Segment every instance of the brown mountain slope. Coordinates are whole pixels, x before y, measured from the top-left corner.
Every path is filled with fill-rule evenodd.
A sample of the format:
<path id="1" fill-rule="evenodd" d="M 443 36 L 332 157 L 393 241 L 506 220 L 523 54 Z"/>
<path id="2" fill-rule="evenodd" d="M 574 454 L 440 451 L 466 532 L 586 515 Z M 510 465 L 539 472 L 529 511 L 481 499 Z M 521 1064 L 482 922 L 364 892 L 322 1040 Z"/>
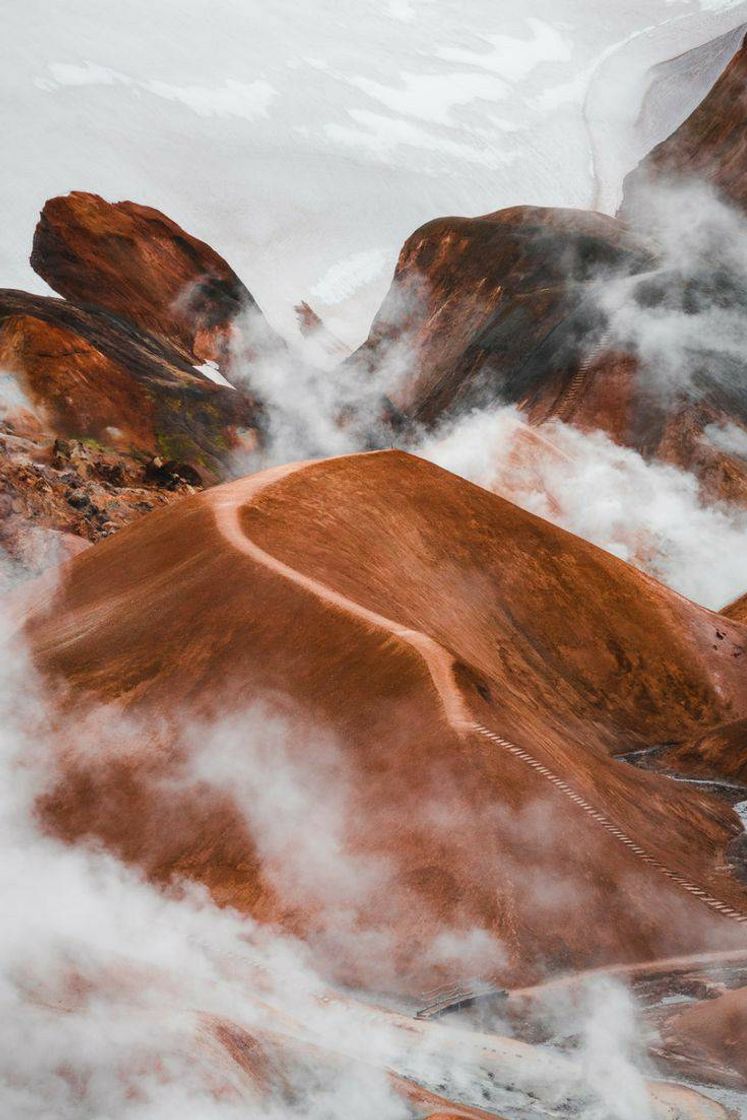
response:
<path id="1" fill-rule="evenodd" d="M 172 501 L 179 493 L 225 476 L 232 452 L 256 438 L 260 412 L 249 395 L 217 384 L 203 376 L 173 348 L 111 314 L 60 300 L 0 289 L 0 584 L 48 566 L 75 548 L 109 534 L 158 505 Z"/>
<path id="2" fill-rule="evenodd" d="M 262 337 L 262 343 L 280 345 L 280 340 L 267 325 L 252 295 L 221 256 L 208 245 L 190 235 L 158 210 L 127 201 L 111 204 L 98 195 L 78 191 L 46 201 L 35 232 L 31 262 L 34 269 L 61 295 L 75 302 L 94 305 L 131 320 L 141 328 L 165 340 L 190 362 L 213 361 L 227 365 L 233 334 L 239 327 L 235 321 L 243 317 Z"/>
<path id="3" fill-rule="evenodd" d="M 722 609 L 721 613 L 725 616 L 740 622 L 747 622 L 747 593 Z"/>
<path id="4" fill-rule="evenodd" d="M 743 718 L 722 724 L 666 752 L 662 764 L 679 772 L 709 778 L 724 778 L 745 784 L 745 798 L 747 798 L 747 719 Z"/>
<path id="5" fill-rule="evenodd" d="M 401 251 L 391 289 L 373 324 L 368 340 L 353 358 L 376 374 L 393 344 L 406 344 L 409 358 L 408 378 L 395 394 L 395 402 L 408 418 L 430 425 L 455 408 L 489 404 L 500 398 L 512 401 L 533 400 L 537 394 L 552 408 L 579 361 L 579 347 L 601 319 L 587 298 L 590 282 L 605 273 L 625 274 L 639 272 L 653 260 L 646 248 L 617 221 L 594 212 L 528 207 L 515 207 L 476 218 L 443 218 L 427 223 L 409 238 Z"/>
<path id="6" fill-rule="evenodd" d="M 430 426 L 471 409 L 512 402 L 525 410 L 532 424 L 559 419 L 585 430 L 602 429 L 619 443 L 696 473 L 707 496 L 747 503 L 747 462 L 712 439 L 711 433 L 727 425 L 747 431 L 747 401 L 733 360 L 709 349 L 687 355 L 687 362 L 697 369 L 697 382 L 662 391 L 657 364 L 643 362 L 635 336 L 625 337 L 616 317 L 624 306 L 622 322 L 645 325 L 661 317 L 733 307 L 737 315 L 742 291 L 730 277 L 686 274 L 658 261 L 650 246 L 619 221 L 592 212 L 516 207 L 477 218 L 444 218 L 428 223 L 409 237 L 400 254 L 393 282 L 366 342 L 349 361 L 388 390 L 405 433 L 411 424 Z M 389 386 L 393 357 L 406 374 Z"/>
<path id="7" fill-rule="evenodd" d="M 745 892 L 723 865 L 723 851 L 740 829 L 730 809 L 702 794 L 614 761 L 606 752 L 658 740 L 744 712 L 747 702 L 741 663 L 734 655 L 745 630 L 682 600 L 616 559 L 424 461 L 394 451 L 280 469 L 211 490 L 143 520 L 72 561 L 57 590 L 40 590 L 26 629 L 40 672 L 60 685 L 60 702 L 76 720 L 60 747 L 61 774 L 40 808 L 48 825 L 69 838 L 93 834 L 160 880 L 182 873 L 205 882 L 217 899 L 303 934 L 338 979 L 415 992 L 437 979 L 464 980 L 466 971 L 515 981 L 551 968 L 696 950 L 709 938 L 744 939 Z M 295 775 L 308 796 L 272 798 Z M 316 863 L 315 844 L 326 837 L 333 847 Z M 227 780 L 216 790 L 207 780 L 218 772 Z M 195 772 L 194 749 L 209 761 Z"/>
<path id="8" fill-rule="evenodd" d="M 256 407 L 246 395 L 205 378 L 175 350 L 120 319 L 93 308 L 83 308 L 65 301 L 6 289 L 0 291 L 0 362 L 16 379 L 33 406 L 42 410 L 48 429 L 63 437 L 96 439 L 112 445 L 137 448 L 204 467 L 214 478 L 222 472 L 219 464 L 232 443 L 232 429 L 256 422 Z"/>
<path id="9" fill-rule="evenodd" d="M 651 182 L 674 177 L 690 177 L 708 180 L 725 196 L 743 208 L 747 207 L 747 183 L 744 176 L 747 165 L 747 115 L 745 96 L 747 89 L 747 39 L 703 101 L 674 133 L 654 148 L 625 180 L 622 214 L 629 218 L 645 200 L 645 193 Z"/>

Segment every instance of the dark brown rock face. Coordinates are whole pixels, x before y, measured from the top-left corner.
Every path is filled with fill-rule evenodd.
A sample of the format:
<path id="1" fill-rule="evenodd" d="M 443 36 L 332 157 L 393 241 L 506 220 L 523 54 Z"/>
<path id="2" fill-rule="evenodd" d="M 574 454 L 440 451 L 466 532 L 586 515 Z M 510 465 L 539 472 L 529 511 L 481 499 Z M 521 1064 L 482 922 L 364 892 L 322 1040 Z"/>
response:
<path id="1" fill-rule="evenodd" d="M 65 301 L 0 289 L 0 363 L 13 374 L 32 405 L 44 413 L 44 426 L 57 436 L 94 439 L 112 447 L 133 448 L 190 463 L 214 479 L 222 474 L 221 463 L 237 440 L 236 431 L 256 422 L 256 407 L 244 393 L 222 386 L 201 375 L 175 350 L 117 318 L 91 307 L 82 308 Z"/>
<path id="2" fill-rule="evenodd" d="M 3 371 L 0 399 L 0 572 L 3 584 L 24 573 L 38 572 L 159 506 L 225 476 L 232 453 L 257 438 L 258 409 L 246 393 L 214 383 L 194 369 L 178 351 L 123 319 L 91 307 L 81 308 L 66 301 L 0 289 L 0 367 Z"/>
<path id="3" fill-rule="evenodd" d="M 747 458 L 727 445 L 727 434 L 747 442 L 747 392 L 740 358 L 720 351 L 705 338 L 683 352 L 681 385 L 663 382 L 659 361 L 642 348 L 641 336 L 663 320 L 726 312 L 740 322 L 746 300 L 740 275 L 671 267 L 656 256 L 652 242 L 639 239 L 622 223 L 598 214 L 572 211 L 514 208 L 476 219 L 444 218 L 422 227 L 404 245 L 390 291 L 363 347 L 350 359 L 390 395 L 400 430 L 419 425 L 430 427 L 472 409 L 510 403 L 522 408 L 533 425 L 557 419 L 586 430 L 601 429 L 622 445 L 696 473 L 705 495 L 747 504 Z"/>
<path id="4" fill-rule="evenodd" d="M 622 214 L 628 218 L 645 204 L 645 192 L 652 183 L 673 178 L 693 178 L 710 182 L 724 197 L 747 209 L 747 53 L 747 39 L 704 100 L 673 134 L 654 148 L 625 180 Z"/>
<path id="5" fill-rule="evenodd" d="M 579 362 L 581 348 L 600 317 L 590 301 L 589 284 L 606 273 L 625 274 L 642 271 L 652 259 L 645 247 L 618 222 L 601 214 L 578 211 L 517 207 L 476 218 L 444 218 L 428 223 L 410 237 L 401 251 L 391 290 L 373 324 L 369 338 L 353 359 L 367 365 L 374 375 L 397 345 L 405 352 L 407 376 L 391 395 L 405 417 L 430 426 L 449 412 L 495 401 L 541 402 L 551 411 L 557 409 Z"/>
<path id="6" fill-rule="evenodd" d="M 258 332 L 262 344 L 281 344 L 264 320 L 252 295 L 222 257 L 207 244 L 191 236 L 158 210 L 127 201 L 112 204 L 97 195 L 74 191 L 67 196 L 54 198 L 46 202 L 35 232 L 31 262 L 36 272 L 67 300 L 98 306 L 126 319 L 167 342 L 190 362 L 214 361 L 225 367 L 231 348 L 241 331 Z"/>

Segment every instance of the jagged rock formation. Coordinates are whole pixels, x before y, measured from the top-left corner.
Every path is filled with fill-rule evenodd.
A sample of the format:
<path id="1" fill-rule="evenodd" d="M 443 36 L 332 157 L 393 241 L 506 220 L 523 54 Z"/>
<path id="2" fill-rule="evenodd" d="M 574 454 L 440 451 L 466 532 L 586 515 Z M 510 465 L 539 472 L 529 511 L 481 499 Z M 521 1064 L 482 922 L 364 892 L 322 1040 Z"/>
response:
<path id="1" fill-rule="evenodd" d="M 670 1052 L 687 1064 L 687 1072 L 692 1077 L 741 1089 L 747 1088 L 747 1050 L 743 1042 L 747 1036 L 747 987 L 726 992 L 714 999 L 699 1002 L 671 1016 L 662 1027 L 662 1034 Z"/>
<path id="2" fill-rule="evenodd" d="M 92 441 L 64 440 L 45 432 L 20 428 L 17 416 L 0 424 L 0 546 L 5 561 L 0 562 L 0 591 L 26 575 L 38 573 L 61 562 L 150 511 L 194 491 L 196 480 L 185 478 L 185 465 L 173 463 L 159 475 L 156 458 L 141 458 L 99 446 Z"/>
<path id="3" fill-rule="evenodd" d="M 747 208 L 747 186 L 745 180 L 745 165 L 747 161 L 747 113 L 745 109 L 745 88 L 747 84 L 747 39 L 703 101 L 674 133 L 655 147 L 625 180 L 621 214 L 631 218 L 645 203 L 646 193 L 652 183 L 680 178 L 707 180 L 724 196 L 742 208 Z"/>
<path id="4" fill-rule="evenodd" d="M 409 238 L 400 255 L 392 287 L 363 347 L 351 359 L 387 390 L 397 408 L 397 426 L 406 433 L 412 424 L 431 426 L 472 409 L 510 402 L 523 408 L 534 425 L 558 419 L 585 430 L 602 429 L 621 444 L 696 473 L 707 496 L 747 503 L 747 460 L 718 443 L 721 429 L 740 430 L 747 441 L 747 401 L 733 357 L 707 351 L 688 357 L 697 370 L 693 383 L 676 390 L 660 385 L 636 349 L 610 331 L 616 301 L 627 301 L 629 314 L 688 313 L 720 304 L 740 308 L 743 297 L 737 281 L 723 275 L 714 289 L 713 277 L 681 273 L 660 264 L 653 247 L 616 220 L 592 213 L 519 207 L 474 219 L 446 218 L 429 223 Z M 408 372 L 392 387 L 386 382 L 392 354 Z"/>
<path id="5" fill-rule="evenodd" d="M 171 348 L 122 321 L 94 308 L 82 308 L 66 301 L 0 289 L 0 364 L 12 374 L 33 408 L 42 412 L 46 429 L 64 438 L 91 439 L 109 445 L 185 461 L 214 479 L 223 474 L 221 463 L 237 440 L 237 430 L 257 422 L 257 408 L 247 395 L 209 380 Z"/>
<path id="6" fill-rule="evenodd" d="M 394 390 L 394 400 L 408 420 L 431 425 L 451 412 L 492 403 L 498 399 L 525 403 L 546 402 L 549 411 L 556 410 L 579 361 L 579 352 L 601 316 L 590 295 L 590 285 L 602 273 L 637 273 L 649 266 L 653 258 L 644 245 L 613 219 L 600 214 L 529 207 L 516 207 L 478 218 L 442 218 L 428 223 L 410 237 L 401 251 L 391 289 L 372 326 L 368 340 L 355 356 L 375 376 L 393 346 L 405 348 L 409 359 L 408 379 Z"/>
<path id="7" fill-rule="evenodd" d="M 47 203 L 37 231 L 32 259 L 41 274 L 69 298 L 64 300 L 0 289 L 0 442 L 0 542 L 8 562 L 1 566 L 3 580 L 39 570 L 183 494 L 226 477 L 234 453 L 251 449 L 260 437 L 262 409 L 247 391 L 218 383 L 194 365 L 199 360 L 226 361 L 231 348 L 245 360 L 247 339 L 234 321 L 253 322 L 266 340 L 271 335 L 249 293 L 218 255 L 157 212 L 129 203 L 112 206 L 96 196 L 79 193 Z M 192 294 L 188 301 L 176 297 L 189 283 Z"/>
<path id="8" fill-rule="evenodd" d="M 218 253 L 157 210 L 128 201 L 111 204 L 98 195 L 78 191 L 46 201 L 35 232 L 31 262 L 35 270 L 62 296 L 77 303 L 105 308 L 172 346 L 191 364 L 214 360 L 223 370 L 229 367 L 232 346 L 241 346 L 242 334 L 256 332 L 263 345 L 282 345 L 265 320 L 250 292 Z"/>
<path id="9" fill-rule="evenodd" d="M 60 777 L 39 809 L 50 828 L 69 839 L 92 834 L 160 881 L 186 874 L 205 883 L 217 899 L 306 936 L 323 966 L 338 978 L 397 991 L 422 991 L 434 977 L 462 981 L 465 968 L 514 980 L 530 977 L 539 965 L 565 968 L 695 949 L 706 934 L 727 938 L 741 929 L 729 915 L 747 907 L 743 886 L 722 864 L 725 848 L 742 829 L 729 808 L 703 793 L 627 766 L 609 755 L 743 716 L 747 702 L 738 650 L 747 639 L 744 627 L 689 604 L 615 558 L 426 462 L 395 451 L 288 467 L 207 491 L 143 520 L 72 561 L 57 592 L 38 593 L 26 630 L 40 672 L 61 686 L 60 703 L 75 710 L 75 734 L 60 743 Z M 322 876 L 305 872 L 317 802 L 352 870 L 328 890 Z M 275 804 L 267 752 L 318 793 L 293 816 L 293 800 Z M 481 961 L 440 959 L 430 939 L 445 928 L 456 940 L 479 933 Z M 226 741 L 232 744 L 226 784 L 210 787 Z M 194 771 L 192 728 L 200 728 L 206 762 Z M 96 752 L 81 749 L 81 721 L 94 729 Z M 281 714 L 287 732 L 259 749 Z M 283 833 L 268 844 L 261 830 L 276 819 Z"/>
<path id="10" fill-rule="evenodd" d="M 742 347 L 728 342 L 738 323 L 746 323 L 745 277 L 728 252 L 735 230 L 711 230 L 713 245 L 705 252 L 701 243 L 688 254 L 682 247 L 684 233 L 674 250 L 665 243 L 647 186 L 675 171 L 710 181 L 732 200 L 742 204 L 747 152 L 743 111 L 747 49 L 743 47 L 699 108 L 675 134 L 656 149 L 628 180 L 622 221 L 587 212 L 519 206 L 477 218 L 443 218 L 426 224 L 409 238 L 402 249 L 391 288 L 365 342 L 352 359 L 394 401 L 396 426 L 406 434 L 413 425 L 433 426 L 469 409 L 504 403 L 519 404 L 534 425 L 560 419 L 584 430 L 601 429 L 623 445 L 696 474 L 705 497 L 747 504 L 747 398 Z M 667 371 L 668 345 L 676 318 L 679 350 Z M 662 220 L 671 224 L 681 200 L 672 196 Z"/>

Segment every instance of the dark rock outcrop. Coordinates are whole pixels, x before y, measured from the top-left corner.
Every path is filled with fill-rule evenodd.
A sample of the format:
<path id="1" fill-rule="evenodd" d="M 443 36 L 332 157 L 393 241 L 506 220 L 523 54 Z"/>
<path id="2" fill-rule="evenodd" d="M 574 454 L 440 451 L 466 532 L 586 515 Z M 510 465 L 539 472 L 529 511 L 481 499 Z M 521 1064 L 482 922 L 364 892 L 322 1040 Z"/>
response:
<path id="1" fill-rule="evenodd" d="M 426 224 L 409 238 L 401 251 L 390 292 L 375 319 L 368 340 L 351 359 L 366 366 L 374 378 L 384 369 L 392 349 L 398 349 L 407 368 L 406 377 L 392 391 L 394 401 L 407 421 L 432 425 L 453 411 L 488 405 L 500 399 L 557 411 L 602 316 L 591 297 L 591 285 L 607 274 L 626 275 L 647 269 L 653 259 L 647 248 L 614 219 L 592 212 L 516 207 L 477 218 L 442 218 Z"/>
<path id="2" fill-rule="evenodd" d="M 164 340 L 190 362 L 213 361 L 227 369 L 232 347 L 251 348 L 253 342 L 263 346 L 282 345 L 263 317 L 253 297 L 224 259 L 207 244 L 193 237 L 158 210 L 129 201 L 110 203 L 97 195 L 78 191 L 46 201 L 35 232 L 31 262 L 38 274 L 66 299 L 103 308 L 133 322 L 142 330 Z"/>
<path id="3" fill-rule="evenodd" d="M 0 365 L 3 371 L 0 406 L 0 545 L 6 561 L 0 565 L 4 582 L 55 564 L 152 510 L 223 476 L 233 451 L 252 437 L 257 411 L 248 396 L 202 378 L 178 353 L 105 312 L 79 308 L 65 301 L 5 290 L 0 292 Z"/>
<path id="4" fill-rule="evenodd" d="M 37 597 L 26 629 L 38 670 L 62 686 L 60 778 L 40 808 L 49 827 L 68 839 L 92 835 L 160 881 L 186 875 L 204 883 L 219 901 L 303 935 L 336 978 L 396 990 L 424 990 L 434 978 L 463 979 L 464 960 L 435 963 L 427 948 L 433 932 L 448 927 L 457 937 L 483 931 L 482 969 L 519 981 L 551 967 L 579 967 L 700 949 L 712 921 L 727 937 L 730 924 L 644 861 L 545 776 L 551 770 L 657 859 L 737 906 L 745 906 L 743 887 L 722 867 L 724 850 L 739 828 L 729 809 L 701 792 L 615 761 L 608 753 L 743 715 L 747 699 L 735 647 L 746 639 L 744 628 L 692 605 L 603 551 L 422 460 L 394 451 L 284 467 L 206 491 L 139 522 L 71 562 L 56 589 Z M 279 760 L 332 813 L 334 841 L 355 871 L 326 894 L 324 875 L 306 873 L 316 811 L 301 797 L 273 808 Z M 476 721 L 539 759 L 539 771 L 473 729 Z M 82 714 L 107 743 L 106 749 L 78 750 Z M 280 850 L 255 833 L 257 811 L 265 829 L 278 819 Z M 194 728 L 206 768 L 190 770 Z M 68 706 L 77 734 L 63 735 Z M 217 787 L 206 783 L 208 773 L 224 775 Z M 362 936 L 336 939 L 341 926 Z M 714 643 L 717 625 L 728 637 Z"/>
<path id="5" fill-rule="evenodd" d="M 652 184 L 679 179 L 704 180 L 713 185 L 720 194 L 743 209 L 747 209 L 747 40 L 745 40 L 709 93 L 695 110 L 673 134 L 656 146 L 626 178 L 621 214 L 626 217 L 635 217 L 646 205 L 646 196 Z"/>
<path id="6" fill-rule="evenodd" d="M 659 260 L 653 243 L 636 236 L 625 225 L 603 215 L 574 211 L 514 208 L 476 219 L 446 218 L 429 223 L 410 237 L 401 252 L 393 284 L 366 342 L 350 360 L 358 372 L 373 379 L 390 398 L 400 437 L 422 426 L 430 428 L 471 410 L 509 403 L 522 407 L 532 425 L 559 420 L 587 430 L 599 429 L 644 455 L 696 472 L 705 496 L 747 504 L 747 458 L 718 439 L 720 431 L 740 435 L 747 447 L 747 365 L 731 347 L 721 351 L 704 339 L 682 355 L 682 384 L 668 384 L 655 361 L 642 350 L 639 338 L 661 318 L 723 312 L 746 317 L 745 296 L 737 276 L 677 270 Z M 618 320 L 632 326 L 628 336 Z"/>
<path id="7" fill-rule="evenodd" d="M 199 373 L 179 352 L 122 319 L 93 307 L 80 307 L 67 301 L 9 290 L 0 290 L 0 365 L 13 374 L 32 406 L 42 411 L 48 431 L 67 438 L 90 438 L 114 447 L 131 448 L 189 462 L 214 480 L 223 474 L 221 465 L 235 444 L 238 430 L 256 425 L 259 414 L 255 404 L 245 393 L 220 385 Z"/>

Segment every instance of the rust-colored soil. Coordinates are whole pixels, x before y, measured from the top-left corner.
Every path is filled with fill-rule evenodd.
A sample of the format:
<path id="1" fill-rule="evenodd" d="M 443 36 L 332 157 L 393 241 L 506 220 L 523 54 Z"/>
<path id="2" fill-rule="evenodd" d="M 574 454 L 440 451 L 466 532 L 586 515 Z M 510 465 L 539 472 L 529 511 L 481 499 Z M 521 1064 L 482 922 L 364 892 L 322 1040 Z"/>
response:
<path id="1" fill-rule="evenodd" d="M 656 146 L 625 179 L 622 212 L 625 216 L 635 211 L 637 205 L 645 204 L 645 190 L 651 182 L 680 178 L 703 179 L 712 183 L 722 195 L 744 208 L 747 204 L 747 185 L 744 172 L 747 159 L 747 113 L 745 109 L 745 87 L 747 83 L 747 41 L 732 59 L 709 93 L 693 112 L 673 134 Z"/>
<path id="2" fill-rule="evenodd" d="M 725 992 L 716 999 L 700 1002 L 671 1017 L 664 1026 L 662 1032 L 668 1048 L 686 1057 L 693 1063 L 701 1062 L 711 1075 L 716 1071 L 732 1072 L 740 1080 L 743 1087 L 747 1084 L 747 987 Z"/>
<path id="3" fill-rule="evenodd" d="M 550 970 L 699 950 L 712 938 L 743 943 L 745 927 L 705 905 L 702 896 L 715 897 L 734 912 L 747 912 L 747 894 L 723 864 L 723 852 L 740 827 L 728 808 L 712 798 L 612 760 L 608 752 L 706 727 L 743 713 L 747 700 L 737 648 L 745 639 L 744 628 L 692 605 L 607 554 L 428 463 L 395 451 L 284 468 L 214 489 L 141 521 L 71 562 L 57 591 L 42 591 L 26 629 L 40 671 L 63 687 L 60 703 L 101 727 L 101 748 L 83 752 L 61 732 L 60 779 L 40 808 L 48 826 L 70 838 L 92 833 L 160 881 L 184 873 L 205 882 L 217 899 L 306 935 L 323 965 L 339 978 L 416 993 L 437 979 L 464 979 L 465 960 L 434 964 L 432 941 L 437 931 L 483 932 L 487 944 L 478 971 L 513 982 Z M 235 786 L 214 791 L 185 777 L 183 725 L 243 717 L 248 746 L 264 733 L 250 709 L 258 701 L 283 710 L 291 730 L 284 748 L 298 764 L 316 766 L 319 735 L 335 737 L 348 775 L 341 812 L 347 857 L 379 868 L 370 888 L 331 899 L 308 878 L 292 889 L 258 844 L 241 806 L 240 756 Z M 668 880 L 542 774 L 473 730 L 473 721 L 517 744 L 656 860 L 696 887 L 695 894 Z M 386 966 L 363 937 L 335 937 L 341 909 L 349 928 L 385 939 Z M 305 850 L 304 821 L 290 819 L 297 852 Z M 135 722 L 119 732 L 121 712 Z"/>
<path id="4" fill-rule="evenodd" d="M 204 242 L 193 237 L 158 210 L 129 201 L 109 203 L 98 195 L 78 191 L 46 201 L 35 232 L 31 264 L 52 288 L 69 300 L 104 308 L 135 323 L 138 327 L 167 341 L 190 361 L 214 360 L 222 364 L 228 357 L 235 320 L 244 315 L 262 317 L 252 296 L 223 258 Z M 273 333 L 263 324 L 267 339 Z"/>

